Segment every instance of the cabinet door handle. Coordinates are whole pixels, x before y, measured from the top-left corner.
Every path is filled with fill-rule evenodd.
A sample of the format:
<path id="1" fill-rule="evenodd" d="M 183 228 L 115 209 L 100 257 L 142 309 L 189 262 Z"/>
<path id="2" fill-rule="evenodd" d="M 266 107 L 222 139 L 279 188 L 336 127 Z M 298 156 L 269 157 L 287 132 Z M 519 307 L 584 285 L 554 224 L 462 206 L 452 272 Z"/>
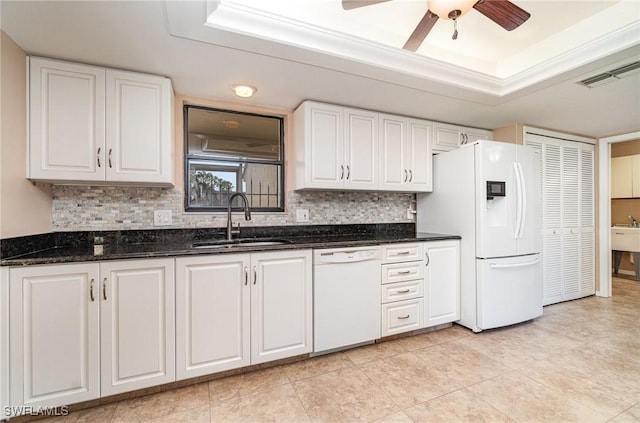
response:
<path id="1" fill-rule="evenodd" d="M 348 165 L 345 167 L 347 168 L 347 172 L 346 179 L 349 180 L 350 176 L 350 166 Z"/>
<path id="2" fill-rule="evenodd" d="M 341 181 L 344 177 L 344 166 L 342 165 L 340 166 L 341 170 L 341 174 L 340 179 Z"/>
<path id="3" fill-rule="evenodd" d="M 246 266 L 244 268 L 245 277 L 245 281 L 244 285 L 247 286 L 248 284 L 248 270 Z"/>
<path id="4" fill-rule="evenodd" d="M 109 168 L 112 168 L 112 150 L 110 147 L 108 154 L 108 164 Z"/>
<path id="5" fill-rule="evenodd" d="M 253 284 L 256 285 L 257 281 L 257 273 L 256 266 L 253 266 Z"/>
<path id="6" fill-rule="evenodd" d="M 102 292 L 103 290 L 103 298 L 106 302 L 107 298 L 107 294 L 106 289 L 107 278 L 104 278 L 103 281 Z"/>
<path id="7" fill-rule="evenodd" d="M 413 170 L 409 169 L 409 182 L 412 182 L 412 171 Z"/>
<path id="8" fill-rule="evenodd" d="M 409 270 L 405 271 L 397 272 L 397 275 L 401 275 L 410 274 L 411 272 L 412 271 Z"/>
<path id="9" fill-rule="evenodd" d="M 89 290 L 90 298 L 91 302 L 95 302 L 94 292 L 93 291 L 95 280 L 92 278 L 90 281 L 90 292 Z"/>
<path id="10" fill-rule="evenodd" d="M 425 254 L 426 261 L 425 266 L 428 266 L 430 261 L 430 256 L 429 258 L 428 252 L 426 253 Z"/>
<path id="11" fill-rule="evenodd" d="M 398 289 L 397 294 L 405 294 L 410 292 L 410 289 L 405 289 L 403 290 L 399 290 Z"/>
<path id="12" fill-rule="evenodd" d="M 400 316 L 396 319 L 404 319 L 402 320 L 407 319 L 411 316 L 409 315 L 407 315 L 405 316 Z"/>
<path id="13" fill-rule="evenodd" d="M 404 182 L 407 182 L 408 176 L 407 170 L 405 168 L 404 170 Z"/>
<path id="14" fill-rule="evenodd" d="M 97 151 L 97 165 L 99 169 L 101 166 L 100 156 L 101 152 L 101 147 L 99 147 Z"/>

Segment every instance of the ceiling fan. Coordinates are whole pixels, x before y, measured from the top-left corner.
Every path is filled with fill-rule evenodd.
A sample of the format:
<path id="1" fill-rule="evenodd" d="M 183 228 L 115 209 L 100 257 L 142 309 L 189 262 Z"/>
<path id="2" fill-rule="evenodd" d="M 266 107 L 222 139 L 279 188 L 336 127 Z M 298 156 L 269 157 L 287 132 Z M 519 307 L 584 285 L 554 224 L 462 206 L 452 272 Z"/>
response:
<path id="1" fill-rule="evenodd" d="M 415 52 L 422 43 L 439 18 L 454 20 L 454 29 L 453 40 L 457 39 L 457 19 L 473 8 L 508 31 L 512 30 L 518 27 L 530 17 L 529 13 L 507 0 L 428 0 L 429 8 L 403 47 L 403 49 Z M 348 10 L 385 2 L 390 0 L 342 0 L 342 6 L 344 10 Z"/>

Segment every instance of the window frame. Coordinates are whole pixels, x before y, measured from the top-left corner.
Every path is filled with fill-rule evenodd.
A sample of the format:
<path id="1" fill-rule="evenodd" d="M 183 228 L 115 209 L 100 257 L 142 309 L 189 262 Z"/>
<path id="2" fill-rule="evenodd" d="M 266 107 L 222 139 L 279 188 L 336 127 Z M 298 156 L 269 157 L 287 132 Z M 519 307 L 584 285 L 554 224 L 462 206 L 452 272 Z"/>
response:
<path id="1" fill-rule="evenodd" d="M 285 117 L 276 115 L 255 113 L 190 104 L 183 104 L 183 130 L 184 158 L 183 162 L 184 172 L 183 186 L 184 190 L 184 212 L 189 213 L 226 213 L 229 205 L 210 207 L 198 207 L 190 206 L 190 165 L 192 161 L 197 162 L 228 163 L 237 166 L 241 164 L 249 165 L 254 164 L 276 166 L 279 171 L 278 179 L 279 199 L 279 207 L 251 207 L 252 212 L 268 212 L 285 213 L 285 148 L 284 144 L 285 124 Z M 252 158 L 243 158 L 195 154 L 189 154 L 189 136 L 188 115 L 189 109 L 219 112 L 276 119 L 279 124 L 279 160 Z M 237 206 L 232 206 L 232 211 L 241 211 L 243 207 Z"/>

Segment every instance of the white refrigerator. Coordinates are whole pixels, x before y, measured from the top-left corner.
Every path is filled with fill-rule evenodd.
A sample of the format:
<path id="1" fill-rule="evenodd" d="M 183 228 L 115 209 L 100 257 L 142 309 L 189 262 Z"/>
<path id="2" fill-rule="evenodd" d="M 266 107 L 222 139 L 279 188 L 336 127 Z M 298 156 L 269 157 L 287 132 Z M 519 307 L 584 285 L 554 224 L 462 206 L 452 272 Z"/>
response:
<path id="1" fill-rule="evenodd" d="M 526 146 L 482 140 L 464 146 L 459 149 L 433 156 L 433 193 L 417 194 L 417 231 L 423 232 L 447 233 L 461 235 L 461 318 L 458 323 L 471 329 L 475 332 L 514 324 L 535 318 L 542 314 L 541 222 L 540 167 L 539 153 Z"/>

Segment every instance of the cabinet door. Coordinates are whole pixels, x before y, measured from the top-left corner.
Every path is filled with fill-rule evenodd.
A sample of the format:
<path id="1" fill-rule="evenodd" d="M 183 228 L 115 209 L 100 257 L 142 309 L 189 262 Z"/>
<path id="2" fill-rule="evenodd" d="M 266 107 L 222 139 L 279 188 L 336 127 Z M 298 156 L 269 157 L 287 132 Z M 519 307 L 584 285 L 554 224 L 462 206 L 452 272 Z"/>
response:
<path id="1" fill-rule="evenodd" d="M 68 180 L 103 181 L 105 177 L 105 126 L 104 103 L 105 71 L 100 68 L 36 58 L 31 58 L 29 64 L 29 178 L 55 181 Z"/>
<path id="2" fill-rule="evenodd" d="M 475 128 L 464 128 L 463 132 L 465 143 L 472 143 L 479 140 L 486 140 L 491 138 L 492 132 L 484 130 Z"/>
<path id="3" fill-rule="evenodd" d="M 432 191 L 432 151 L 431 134 L 432 130 L 430 122 L 418 120 L 408 120 L 408 126 L 407 149 L 406 151 L 409 175 L 409 190 L 417 192 L 428 192 Z"/>
<path id="4" fill-rule="evenodd" d="M 407 132 L 406 127 L 407 123 L 406 119 L 397 116 L 380 114 L 379 118 L 380 124 L 380 189 L 402 191 L 409 178 L 408 170 L 405 162 L 406 158 L 406 140 Z"/>
<path id="5" fill-rule="evenodd" d="M 632 159 L 632 198 L 640 198 L 640 155 L 633 155 L 631 161 Z"/>
<path id="6" fill-rule="evenodd" d="M 252 365 L 311 352 L 312 346 L 312 257 L 310 249 L 300 251 L 270 252 L 251 254 L 251 309 Z"/>
<path id="7" fill-rule="evenodd" d="M 344 159 L 344 135 L 343 108 L 339 107 L 314 103 L 309 103 L 302 106 L 306 107 L 305 116 L 305 171 L 306 187 L 313 188 L 342 188 L 344 184 L 344 178 L 346 174 Z"/>
<path id="8" fill-rule="evenodd" d="M 632 156 L 626 156 L 622 157 L 611 158 L 611 198 L 630 198 L 633 194 L 633 160 Z"/>
<path id="9" fill-rule="evenodd" d="M 456 149 L 460 146 L 462 133 L 460 127 L 453 125 L 438 123 L 434 123 L 434 142 L 433 149 L 436 151 L 448 151 Z"/>
<path id="10" fill-rule="evenodd" d="M 425 264 L 426 268 L 425 279 L 425 327 L 456 321 L 460 319 L 460 266 L 459 249 L 460 241 L 438 241 L 425 243 Z"/>
<path id="11" fill-rule="evenodd" d="M 100 396 L 99 302 L 98 295 L 98 264 L 73 264 L 69 265 L 39 266 L 10 269 L 10 294 L 11 298 L 10 321 L 11 338 L 10 355 L 11 402 L 13 406 L 59 406 L 94 399 Z"/>
<path id="12" fill-rule="evenodd" d="M 345 122 L 346 126 L 345 147 L 345 155 L 346 170 L 345 179 L 345 187 L 355 189 L 378 189 L 378 115 L 377 113 L 354 109 L 345 109 Z"/>
<path id="13" fill-rule="evenodd" d="M 174 280 L 174 259 L 151 259 L 142 260 L 103 262 L 100 266 L 101 279 L 100 287 L 101 309 L 101 390 L 103 396 L 115 394 L 175 381 Z"/>
<path id="14" fill-rule="evenodd" d="M 249 254 L 224 255 L 183 258 L 176 259 L 176 346 L 177 380 L 184 379 L 250 365 L 250 317 Z"/>
<path id="15" fill-rule="evenodd" d="M 115 182 L 136 182 L 172 184 L 173 175 L 172 108 L 173 94 L 169 78 L 119 71 L 107 70 L 106 78 L 106 150 L 107 180 Z"/>

